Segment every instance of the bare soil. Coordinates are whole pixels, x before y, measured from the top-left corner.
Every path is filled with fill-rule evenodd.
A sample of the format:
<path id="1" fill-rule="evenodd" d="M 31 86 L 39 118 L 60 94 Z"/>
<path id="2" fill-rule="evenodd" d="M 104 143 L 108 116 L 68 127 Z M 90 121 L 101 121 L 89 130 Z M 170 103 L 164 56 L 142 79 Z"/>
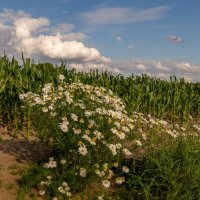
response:
<path id="1" fill-rule="evenodd" d="M 4 126 L 0 126 L 0 200 L 20 200 L 18 197 L 18 193 L 20 188 L 19 181 L 22 173 L 27 167 L 29 162 L 34 161 L 38 159 L 44 158 L 48 155 L 48 151 L 44 146 L 39 140 L 33 132 L 27 140 L 23 131 L 19 132 L 16 134 L 18 137 L 14 137 L 15 133 L 11 130 L 8 130 L 8 127 Z M 35 191 L 25 197 L 25 200 L 34 199 L 39 200 L 40 198 Z"/>

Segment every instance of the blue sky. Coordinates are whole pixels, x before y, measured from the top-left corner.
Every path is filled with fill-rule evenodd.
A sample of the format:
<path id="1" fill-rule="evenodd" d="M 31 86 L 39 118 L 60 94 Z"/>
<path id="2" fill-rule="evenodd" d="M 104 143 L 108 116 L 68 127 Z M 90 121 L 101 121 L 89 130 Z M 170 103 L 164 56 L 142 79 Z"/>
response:
<path id="1" fill-rule="evenodd" d="M 196 81 L 200 81 L 200 53 L 199 49 L 200 45 L 200 25 L 198 25 L 200 1 L 190 0 L 192 1 L 184 0 L 179 1 L 169 0 L 123 0 L 62 0 L 34 0 L 30 1 L 24 0 L 1 0 L 0 5 L 0 48 L 1 52 L 5 51 L 10 55 L 20 54 L 22 51 L 35 60 L 44 60 L 55 62 L 61 59 L 66 60 L 71 68 L 75 68 L 78 70 L 97 69 L 107 69 L 115 73 L 120 73 L 126 75 L 133 73 L 139 74 L 144 73 L 151 75 L 166 77 L 174 74 L 181 77 L 185 77 L 189 81 L 191 80 Z"/>

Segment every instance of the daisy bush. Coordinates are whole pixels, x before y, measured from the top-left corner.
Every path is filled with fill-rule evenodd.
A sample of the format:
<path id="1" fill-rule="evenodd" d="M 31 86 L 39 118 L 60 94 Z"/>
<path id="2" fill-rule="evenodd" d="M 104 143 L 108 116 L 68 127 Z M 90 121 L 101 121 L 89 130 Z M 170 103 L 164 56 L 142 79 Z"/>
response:
<path id="1" fill-rule="evenodd" d="M 102 87 L 96 87 L 78 82 L 69 84 L 64 81 L 65 77 L 61 74 L 59 77 L 59 84 L 56 86 L 51 83 L 45 84 L 40 94 L 35 94 L 30 92 L 20 95 L 20 99 L 24 101 L 30 107 L 32 123 L 36 129 L 40 138 L 49 148 L 53 152 L 53 156 L 49 158 L 47 162 L 42 164 L 45 173 L 44 180 L 38 180 L 40 185 L 39 194 L 44 195 L 46 194 L 52 196 L 56 195 L 64 198 L 69 197 L 75 192 L 83 188 L 86 182 L 98 181 L 103 188 L 108 188 L 117 186 L 122 184 L 125 180 L 124 174 L 129 173 L 129 168 L 121 163 L 126 159 L 130 159 L 135 148 L 141 145 L 140 137 L 133 133 L 134 127 L 134 120 L 129 116 L 121 99 L 113 94 L 113 92 Z M 131 138 L 133 142 L 131 144 L 126 142 Z"/>
<path id="2" fill-rule="evenodd" d="M 159 149 L 164 142 L 166 144 L 184 137 L 190 134 L 195 137 L 199 135 L 200 129 L 199 125 L 194 125 L 188 129 L 178 124 L 171 124 L 166 121 L 158 119 L 150 115 L 145 115 L 134 111 L 130 116 L 126 109 L 124 102 L 111 91 L 101 87 L 97 87 L 81 83 L 82 82 L 68 83 L 65 82 L 65 78 L 61 73 L 57 86 L 50 83 L 44 85 L 40 94 L 36 94 L 30 92 L 20 95 L 20 99 L 23 100 L 26 106 L 31 112 L 31 122 L 37 130 L 38 136 L 47 146 L 52 151 L 52 156 L 29 171 L 33 176 L 29 176 L 30 181 L 25 175 L 25 181 L 31 182 L 31 186 L 37 185 L 39 195 L 44 196 L 45 194 L 48 199 L 65 199 L 71 198 L 74 194 L 83 191 L 89 184 L 98 183 L 98 188 L 96 194 L 96 199 L 104 199 L 106 191 L 114 191 L 136 180 L 131 178 L 135 171 L 131 161 L 143 159 L 143 155 L 152 148 Z"/>

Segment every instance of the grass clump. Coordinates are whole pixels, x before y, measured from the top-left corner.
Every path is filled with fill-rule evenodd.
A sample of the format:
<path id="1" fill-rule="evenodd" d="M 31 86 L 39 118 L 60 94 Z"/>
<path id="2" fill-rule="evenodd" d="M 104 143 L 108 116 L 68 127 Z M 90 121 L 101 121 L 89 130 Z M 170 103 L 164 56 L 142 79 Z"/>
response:
<path id="1" fill-rule="evenodd" d="M 174 143 L 162 144 L 159 149 L 152 148 L 147 151 L 144 156 L 141 160 L 133 160 L 129 163 L 130 173 L 126 176 L 127 180 L 125 184 L 121 188 L 119 193 L 120 199 L 128 199 L 126 200 L 135 199 L 160 199 L 168 199 L 172 200 L 181 199 L 188 199 L 192 200 L 200 198 L 200 159 L 199 161 L 200 153 L 200 137 L 182 137 L 172 141 Z"/>

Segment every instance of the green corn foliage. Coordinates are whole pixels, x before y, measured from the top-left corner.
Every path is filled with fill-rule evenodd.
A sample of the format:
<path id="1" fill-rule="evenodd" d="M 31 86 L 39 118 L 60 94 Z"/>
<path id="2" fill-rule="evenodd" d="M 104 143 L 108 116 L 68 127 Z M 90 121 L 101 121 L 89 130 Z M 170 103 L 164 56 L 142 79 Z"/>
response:
<path id="1" fill-rule="evenodd" d="M 111 90 L 123 99 L 127 106 L 128 111 L 132 114 L 135 111 L 153 115 L 159 118 L 167 118 L 174 122 L 178 119 L 182 119 L 182 122 L 187 122 L 190 115 L 194 118 L 199 118 L 200 114 L 200 83 L 188 83 L 183 80 L 185 79 L 178 79 L 174 76 L 171 77 L 169 81 L 161 80 L 157 78 L 146 76 L 148 75 L 136 76 L 132 75 L 128 77 L 125 77 L 121 75 L 113 75 L 110 73 L 105 71 L 103 72 L 98 70 L 86 72 L 76 72 L 74 69 L 70 70 L 66 69 L 64 61 L 58 66 L 54 66 L 49 63 L 39 63 L 37 64 L 31 63 L 31 59 L 22 57 L 23 64 L 19 65 L 18 61 L 14 58 L 10 61 L 5 54 L 3 57 L 0 57 L 0 114 L 6 121 L 13 120 L 21 113 L 20 107 L 21 103 L 19 99 L 19 94 L 21 94 L 30 91 L 38 93 L 44 84 L 50 82 L 57 84 L 58 75 L 62 73 L 66 77 L 65 81 L 70 83 L 80 81 L 86 84 L 90 84 L 94 86 L 101 86 Z"/>
<path id="2" fill-rule="evenodd" d="M 44 84 L 48 82 L 52 82 L 56 83 L 57 79 L 57 71 L 55 67 L 51 64 L 45 63 L 35 64 L 31 64 L 30 59 L 23 59 L 23 66 L 19 65 L 18 61 L 14 58 L 10 61 L 6 55 L 0 58 L 0 114 L 6 122 L 10 121 L 15 120 L 17 116 L 20 112 L 21 103 L 19 99 L 19 95 L 25 92 L 31 91 L 35 92 L 39 92 L 41 88 Z"/>

